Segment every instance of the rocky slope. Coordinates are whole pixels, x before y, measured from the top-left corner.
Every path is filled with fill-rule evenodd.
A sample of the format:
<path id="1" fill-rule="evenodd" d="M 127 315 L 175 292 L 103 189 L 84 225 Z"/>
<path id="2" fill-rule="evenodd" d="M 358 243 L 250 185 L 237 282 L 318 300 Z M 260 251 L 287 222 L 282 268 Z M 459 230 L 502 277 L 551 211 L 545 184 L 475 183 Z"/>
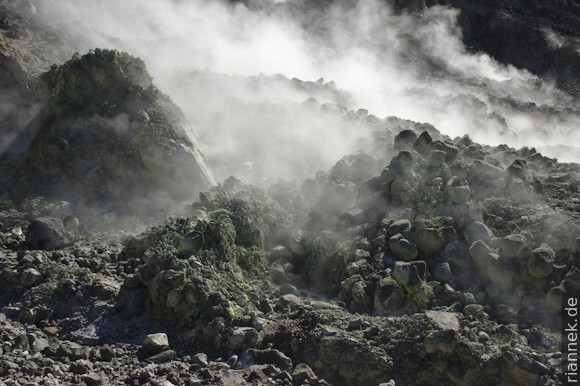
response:
<path id="1" fill-rule="evenodd" d="M 170 206 L 192 197 L 215 183 L 191 130 L 179 108 L 153 86 L 143 62 L 126 54 L 98 49 L 82 57 L 77 56 L 60 67 L 55 67 L 43 74 L 39 82 L 49 93 L 44 110 L 30 125 L 35 125 L 34 129 L 26 129 L 23 133 L 36 132 L 23 156 L 6 167 L 8 181 L 28 181 L 25 184 L 12 183 L 14 196 L 23 196 L 32 192 L 73 202 L 88 216 L 108 216 L 110 223 L 131 215 L 147 215 L 153 218 Z"/>
<path id="2" fill-rule="evenodd" d="M 275 77 L 229 77 L 208 72 L 184 73 L 183 82 L 203 93 L 242 90 L 238 99 L 229 101 L 231 117 L 220 121 L 201 115 L 199 124 L 221 123 L 217 130 L 245 121 L 239 127 L 259 126 L 264 134 L 246 138 L 249 159 L 264 159 L 259 140 L 284 138 L 277 121 L 311 120 L 318 131 L 331 124 L 341 136 L 356 133 L 356 149 L 323 171 L 310 170 L 311 153 L 293 163 L 295 170 L 306 169 L 308 178 L 276 181 L 276 165 L 255 165 L 259 173 L 249 172 L 233 150 L 224 159 L 208 150 L 221 182 L 216 185 L 181 110 L 155 87 L 143 61 L 117 50 L 95 50 L 51 68 L 42 53 L 30 54 L 47 42 L 18 37 L 17 32 L 34 34 L 34 10 L 21 1 L 15 11 L 1 1 L 3 31 L 1 95 L 18 96 L 2 116 L 2 128 L 19 136 L 17 148 L 11 147 L 0 165 L 0 326 L 0 385 L 119 385 L 557 385 L 562 383 L 561 321 L 563 297 L 580 295 L 580 165 L 548 158 L 533 148 L 481 145 L 467 135 L 450 138 L 431 125 L 392 117 L 379 118 L 363 110 L 350 110 L 348 94 L 327 83 Z M 248 89 L 271 90 L 273 84 L 286 89 L 289 85 L 305 103 L 285 102 L 266 104 L 244 99 Z M 229 171 L 248 180 L 259 174 L 260 189 L 235 177 L 223 177 Z M 195 112 L 212 108 L 212 95 Z"/>
<path id="3" fill-rule="evenodd" d="M 19 378 L 47 385 L 55 382 L 97 384 L 137 383 L 142 384 L 376 384 L 393 381 L 399 384 L 555 384 L 560 370 L 558 315 L 562 293 L 578 294 L 578 165 L 559 164 L 529 149 L 491 148 L 472 143 L 468 137 L 451 140 L 422 125 L 390 119 L 374 124 L 375 134 L 384 136 L 379 152 L 392 147 L 399 152 L 381 173 L 367 178 L 368 163 L 375 160 L 373 152 L 347 157 L 329 171 L 299 187 L 273 186 L 268 195 L 232 177 L 206 193 L 182 215 L 136 236 L 114 240 L 92 233 L 85 235 L 63 230 L 62 220 L 37 217 L 55 209 L 40 202 L 2 213 L 3 234 L 2 281 L 8 285 L 2 293 L 4 333 L 2 372 L 7 385 Z"/>

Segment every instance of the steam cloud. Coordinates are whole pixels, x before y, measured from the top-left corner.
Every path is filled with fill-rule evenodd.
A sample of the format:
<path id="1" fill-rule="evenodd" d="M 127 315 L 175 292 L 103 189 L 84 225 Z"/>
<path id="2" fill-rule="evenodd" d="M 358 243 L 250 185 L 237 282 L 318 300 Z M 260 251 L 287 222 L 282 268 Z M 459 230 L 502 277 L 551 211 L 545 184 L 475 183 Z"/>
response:
<path id="1" fill-rule="evenodd" d="M 470 54 L 461 42 L 461 31 L 457 24 L 458 10 L 434 6 L 418 17 L 394 13 L 385 2 L 366 0 L 353 3 L 336 1 L 322 11 L 318 2 L 255 0 L 245 4 L 198 0 L 186 1 L 174 0 L 128 1 L 52 0 L 39 4 L 38 16 L 52 28 L 67 32 L 81 52 L 95 47 L 120 49 L 143 58 L 160 89 L 171 96 L 195 125 L 219 181 L 233 172 L 219 167 L 219 157 L 232 157 L 249 179 L 308 176 L 318 169 L 327 168 L 344 155 L 362 150 L 357 147 L 364 130 L 344 122 L 331 114 L 308 113 L 299 103 L 312 96 L 312 92 L 294 87 L 283 78 L 269 76 L 276 74 L 312 81 L 321 78 L 334 81 L 345 93 L 326 92 L 315 95 L 318 101 L 345 104 L 348 109 L 363 108 L 382 118 L 390 115 L 430 124 L 452 137 L 468 133 L 477 141 L 493 145 L 505 143 L 515 147 L 534 146 L 561 161 L 580 161 L 578 149 L 563 144 L 580 143 L 580 102 L 527 72 L 498 63 L 484 53 Z M 332 83 L 325 88 L 332 91 Z"/>

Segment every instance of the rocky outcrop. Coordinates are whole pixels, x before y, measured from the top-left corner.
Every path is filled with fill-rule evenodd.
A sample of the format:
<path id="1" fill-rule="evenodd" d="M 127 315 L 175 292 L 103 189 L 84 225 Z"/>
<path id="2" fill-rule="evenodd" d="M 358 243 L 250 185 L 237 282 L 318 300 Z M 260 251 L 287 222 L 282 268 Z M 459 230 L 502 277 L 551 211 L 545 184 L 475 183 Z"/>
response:
<path id="1" fill-rule="evenodd" d="M 77 56 L 62 66 L 53 68 L 42 76 L 52 92 L 48 110 L 22 164 L 20 178 L 35 183 L 25 188 L 65 197 L 79 206 L 95 210 L 100 215 L 108 213 L 112 219 L 128 214 L 153 215 L 167 210 L 167 205 L 194 197 L 199 192 L 214 184 L 213 178 L 180 110 L 165 96 L 155 88 L 143 62 L 124 53 L 102 50 L 96 50 L 82 57 Z"/>
<path id="2" fill-rule="evenodd" d="M 88 237 L 67 228 L 76 241 L 55 251 L 33 240 L 39 222 L 57 231 L 63 221 L 41 217 L 71 218 L 71 204 L 28 201 L 21 216 L 0 212 L 2 248 L 0 278 L 10 291 L 0 293 L 3 339 L 1 373 L 5 379 L 39 380 L 40 375 L 24 363 L 34 363 L 46 373 L 66 382 L 87 384 L 165 382 L 179 383 L 244 382 L 324 385 L 331 384 L 527 384 L 556 381 L 560 345 L 554 337 L 559 325 L 555 322 L 564 293 L 580 293 L 578 272 L 569 256 L 578 256 L 577 238 L 580 231 L 573 207 L 562 205 L 562 201 L 543 195 L 577 180 L 573 167 L 566 177 L 555 178 L 554 170 L 568 168 L 529 151 L 479 146 L 463 138 L 449 139 L 433 131 L 428 136 L 421 131 L 394 156 L 382 173 L 355 185 L 360 164 L 350 160 L 362 160 L 371 167 L 381 154 L 347 157 L 329 172 L 294 188 L 272 188 L 279 205 L 267 194 L 232 177 L 201 195 L 199 201 L 187 208 L 187 217 L 175 218 L 121 242 L 106 241 L 91 233 Z M 508 184 L 494 184 L 499 179 L 510 181 L 512 154 L 527 165 L 524 187 L 528 198 L 512 195 Z M 462 200 L 448 187 L 470 186 Z M 487 162 L 475 162 L 470 155 L 477 150 Z M 308 295 L 307 291 L 324 291 L 324 300 Z M 495 186 L 494 197 L 484 194 L 490 186 Z M 396 183 L 414 194 L 397 190 Z"/>

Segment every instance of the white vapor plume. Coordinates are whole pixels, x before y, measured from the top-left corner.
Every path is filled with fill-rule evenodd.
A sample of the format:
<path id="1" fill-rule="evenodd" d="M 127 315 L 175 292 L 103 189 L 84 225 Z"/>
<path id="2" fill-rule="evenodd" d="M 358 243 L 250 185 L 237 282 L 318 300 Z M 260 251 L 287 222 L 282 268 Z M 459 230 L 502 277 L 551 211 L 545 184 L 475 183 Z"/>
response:
<path id="1" fill-rule="evenodd" d="M 38 5 L 39 14 L 47 24 L 68 34 L 69 38 L 76 37 L 79 51 L 98 47 L 124 50 L 143 59 L 161 90 L 170 95 L 198 127 L 198 133 L 219 179 L 235 172 L 219 167 L 219 159 L 229 158 L 255 180 L 309 176 L 316 170 L 327 168 L 344 155 L 358 151 L 357 139 L 362 136 L 361 129 L 330 114 L 315 114 L 298 104 L 313 95 L 320 103 L 333 102 L 354 110 L 362 108 L 380 117 L 394 116 L 432 124 L 443 133 L 453 137 L 468 133 L 477 141 L 494 145 L 506 143 L 512 146 L 545 146 L 546 155 L 558 157 L 562 161 L 580 161 L 577 148 L 565 153 L 559 145 L 580 143 L 580 102 L 526 71 L 500 64 L 484 53 L 469 53 L 462 43 L 457 10 L 439 6 L 430 8 L 421 15 L 395 14 L 385 2 L 373 0 L 331 2 L 321 11 L 322 2 L 303 0 L 251 0 L 245 3 L 202 0 L 99 1 L 79 0 L 47 0 Z M 312 81 L 298 86 L 284 77 Z M 336 91 L 333 83 L 313 82 L 320 78 L 334 82 L 342 92 Z"/>

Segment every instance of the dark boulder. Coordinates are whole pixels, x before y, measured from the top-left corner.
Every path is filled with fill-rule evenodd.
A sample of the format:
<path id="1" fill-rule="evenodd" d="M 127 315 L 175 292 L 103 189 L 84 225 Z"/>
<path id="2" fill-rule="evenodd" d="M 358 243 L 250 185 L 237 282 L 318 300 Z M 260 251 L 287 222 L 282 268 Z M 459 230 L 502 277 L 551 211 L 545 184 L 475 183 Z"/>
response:
<path id="1" fill-rule="evenodd" d="M 26 239 L 26 243 L 31 249 L 48 250 L 54 250 L 61 249 L 73 243 L 74 239 L 73 235 L 67 231 L 61 219 L 56 218 L 42 217 L 34 220 L 29 224 L 25 233 Z"/>
<path id="2" fill-rule="evenodd" d="M 395 150 L 410 150 L 414 144 L 417 140 L 417 134 L 412 130 L 403 130 L 397 134 L 395 138 L 394 145 Z"/>

